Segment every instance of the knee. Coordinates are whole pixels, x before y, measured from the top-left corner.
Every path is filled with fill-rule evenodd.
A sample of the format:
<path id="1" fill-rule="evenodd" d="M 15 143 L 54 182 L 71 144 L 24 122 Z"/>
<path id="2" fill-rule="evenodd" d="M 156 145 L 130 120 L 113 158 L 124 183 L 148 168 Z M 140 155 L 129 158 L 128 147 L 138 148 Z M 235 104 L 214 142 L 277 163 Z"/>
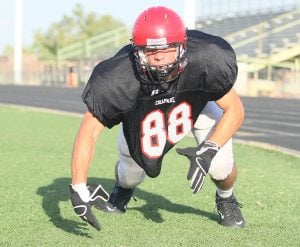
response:
<path id="1" fill-rule="evenodd" d="M 117 172 L 118 182 L 122 188 L 134 188 L 144 181 L 144 179 L 146 174 L 145 173 L 143 169 L 136 164 L 134 163 L 123 163 L 124 161 L 123 159 L 119 164 L 117 168 Z"/>
<path id="2" fill-rule="evenodd" d="M 208 172 L 212 179 L 217 180 L 223 180 L 228 177 L 229 174 L 231 173 L 234 166 L 234 161 L 232 149 L 232 140 L 230 139 L 219 151 L 213 159 L 209 170 Z"/>
<path id="3" fill-rule="evenodd" d="M 223 180 L 227 178 L 231 173 L 234 166 L 234 162 L 233 158 L 231 159 L 227 159 L 225 160 L 221 158 L 219 160 L 218 158 L 216 159 L 214 158 L 211 165 L 209 170 L 208 173 L 214 181 L 215 180 Z"/>

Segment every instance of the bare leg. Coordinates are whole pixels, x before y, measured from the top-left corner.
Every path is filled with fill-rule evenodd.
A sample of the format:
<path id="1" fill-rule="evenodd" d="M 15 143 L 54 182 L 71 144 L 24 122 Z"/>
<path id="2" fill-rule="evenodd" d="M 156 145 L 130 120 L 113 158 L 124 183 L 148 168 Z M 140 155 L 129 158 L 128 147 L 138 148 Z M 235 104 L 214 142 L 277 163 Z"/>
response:
<path id="1" fill-rule="evenodd" d="M 231 172 L 224 180 L 218 180 L 212 179 L 213 181 L 219 189 L 224 190 L 228 190 L 232 188 L 235 182 L 237 175 L 237 169 L 235 163 Z"/>

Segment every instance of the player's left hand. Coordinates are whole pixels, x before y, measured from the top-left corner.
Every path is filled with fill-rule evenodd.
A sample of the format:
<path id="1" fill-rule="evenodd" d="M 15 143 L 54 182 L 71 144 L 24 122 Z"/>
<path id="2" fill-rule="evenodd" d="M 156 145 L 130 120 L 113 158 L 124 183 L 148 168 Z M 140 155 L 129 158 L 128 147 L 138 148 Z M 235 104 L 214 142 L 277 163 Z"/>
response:
<path id="1" fill-rule="evenodd" d="M 187 157 L 190 161 L 190 166 L 187 177 L 187 180 L 191 180 L 191 186 L 190 186 L 193 192 L 194 193 L 198 192 L 202 187 L 205 179 L 206 174 L 207 174 L 211 164 L 211 162 L 213 158 L 221 147 L 216 144 L 212 142 L 206 141 L 201 143 L 199 147 L 191 147 L 180 149 L 182 148 L 178 148 L 177 147 L 176 152 Z"/>
<path id="2" fill-rule="evenodd" d="M 104 201 L 107 202 L 109 198 L 109 194 L 105 191 L 101 185 L 95 186 L 91 186 L 87 187 L 90 193 L 89 200 L 88 202 L 83 201 L 78 192 L 75 191 L 72 187 L 72 185 L 70 185 L 71 195 L 71 201 L 75 212 L 80 218 L 88 223 L 96 229 L 101 231 L 101 227 L 100 224 L 94 215 L 91 209 L 93 205 L 97 205 L 97 202 L 99 199 Z"/>

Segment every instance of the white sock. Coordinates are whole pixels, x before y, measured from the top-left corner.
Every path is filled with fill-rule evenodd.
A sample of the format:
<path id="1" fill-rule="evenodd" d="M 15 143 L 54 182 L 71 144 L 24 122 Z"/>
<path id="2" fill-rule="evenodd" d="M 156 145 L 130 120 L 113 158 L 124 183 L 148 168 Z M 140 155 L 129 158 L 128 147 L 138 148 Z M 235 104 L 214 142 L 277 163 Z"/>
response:
<path id="1" fill-rule="evenodd" d="M 226 198 L 230 197 L 233 193 L 233 186 L 231 189 L 227 190 L 222 190 L 218 188 L 217 189 L 217 193 L 220 197 L 225 198 Z"/>
<path id="2" fill-rule="evenodd" d="M 73 185 L 72 183 L 72 188 L 78 193 L 82 201 L 87 202 L 89 202 L 89 199 L 90 193 L 86 185 L 86 183 L 78 183 L 80 184 L 78 184 Z"/>

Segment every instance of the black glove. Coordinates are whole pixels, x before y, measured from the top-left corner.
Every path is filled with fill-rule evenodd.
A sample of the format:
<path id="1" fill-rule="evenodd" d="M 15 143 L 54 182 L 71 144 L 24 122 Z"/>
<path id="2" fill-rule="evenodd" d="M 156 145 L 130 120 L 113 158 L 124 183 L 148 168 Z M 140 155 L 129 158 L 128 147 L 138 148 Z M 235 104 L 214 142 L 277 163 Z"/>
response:
<path id="1" fill-rule="evenodd" d="M 98 187 L 93 186 L 89 186 L 88 189 L 90 192 L 89 202 L 85 202 L 81 199 L 79 195 L 72 187 L 72 185 L 70 185 L 71 195 L 71 201 L 74 208 L 75 213 L 83 220 L 87 222 L 91 225 L 98 230 L 102 229 L 98 221 L 92 212 L 91 208 L 94 203 L 99 199 L 103 200 L 104 201 L 108 201 L 109 197 L 109 194 L 103 189 L 101 185 L 96 186 Z"/>
<path id="2" fill-rule="evenodd" d="M 182 148 L 178 148 L 177 147 L 176 152 L 187 157 L 190 161 L 190 166 L 187 177 L 187 180 L 191 180 L 191 188 L 193 192 L 194 193 L 198 192 L 202 187 L 204 182 L 205 177 L 210 167 L 212 159 L 216 154 L 220 148 L 221 147 L 216 144 L 212 142 L 206 141 L 201 143 L 199 147 L 191 147 L 180 149 Z"/>

